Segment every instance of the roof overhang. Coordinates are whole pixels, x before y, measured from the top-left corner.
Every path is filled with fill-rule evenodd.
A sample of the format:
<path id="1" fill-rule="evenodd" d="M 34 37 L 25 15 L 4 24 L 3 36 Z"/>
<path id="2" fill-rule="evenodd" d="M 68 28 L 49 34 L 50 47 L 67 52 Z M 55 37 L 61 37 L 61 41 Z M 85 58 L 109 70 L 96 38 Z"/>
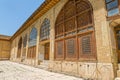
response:
<path id="1" fill-rule="evenodd" d="M 43 15 L 49 10 L 56 4 L 61 0 L 45 0 L 41 6 L 28 18 L 25 22 L 16 32 L 11 38 L 10 40 L 13 40 L 15 38 L 21 33 L 25 30 L 39 18 Z"/>

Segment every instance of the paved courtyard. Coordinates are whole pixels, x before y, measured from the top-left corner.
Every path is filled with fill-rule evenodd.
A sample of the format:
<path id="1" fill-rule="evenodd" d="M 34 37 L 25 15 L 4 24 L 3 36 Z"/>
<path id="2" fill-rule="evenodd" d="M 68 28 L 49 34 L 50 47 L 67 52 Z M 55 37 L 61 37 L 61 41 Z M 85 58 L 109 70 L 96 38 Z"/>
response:
<path id="1" fill-rule="evenodd" d="M 62 74 L 50 72 L 40 69 L 24 65 L 8 61 L 0 61 L 0 80 L 82 80 L 82 79 L 70 76 L 69 76 Z"/>

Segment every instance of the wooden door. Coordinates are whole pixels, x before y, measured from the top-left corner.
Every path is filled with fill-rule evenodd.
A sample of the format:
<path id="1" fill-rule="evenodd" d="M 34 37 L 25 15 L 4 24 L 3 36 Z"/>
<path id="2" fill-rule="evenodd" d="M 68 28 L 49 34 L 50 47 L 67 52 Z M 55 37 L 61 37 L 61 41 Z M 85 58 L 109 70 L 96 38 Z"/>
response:
<path id="1" fill-rule="evenodd" d="M 116 30 L 116 43 L 118 55 L 118 61 L 120 64 L 120 30 L 118 30 L 120 29 Z"/>
<path id="2" fill-rule="evenodd" d="M 17 58 L 20 58 L 21 56 L 21 49 L 22 48 L 18 49 L 17 56 Z"/>
<path id="3" fill-rule="evenodd" d="M 48 42 L 46 45 L 45 43 L 45 51 L 44 58 L 45 60 L 49 60 L 49 55 L 50 47 L 48 46 L 50 46 Z"/>

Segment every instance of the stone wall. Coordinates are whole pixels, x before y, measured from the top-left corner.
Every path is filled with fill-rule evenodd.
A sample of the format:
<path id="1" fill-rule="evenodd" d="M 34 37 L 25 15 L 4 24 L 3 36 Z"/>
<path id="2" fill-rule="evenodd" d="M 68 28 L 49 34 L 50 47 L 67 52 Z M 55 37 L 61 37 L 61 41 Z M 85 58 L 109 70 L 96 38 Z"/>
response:
<path id="1" fill-rule="evenodd" d="M 92 62 L 94 63 L 88 62 L 78 62 L 64 61 L 53 61 L 53 62 L 51 61 L 49 65 L 49 70 L 55 72 L 64 73 L 69 75 L 76 76 L 86 79 L 101 80 L 113 80 L 114 78 L 113 66 L 112 63 L 98 63 Z"/>

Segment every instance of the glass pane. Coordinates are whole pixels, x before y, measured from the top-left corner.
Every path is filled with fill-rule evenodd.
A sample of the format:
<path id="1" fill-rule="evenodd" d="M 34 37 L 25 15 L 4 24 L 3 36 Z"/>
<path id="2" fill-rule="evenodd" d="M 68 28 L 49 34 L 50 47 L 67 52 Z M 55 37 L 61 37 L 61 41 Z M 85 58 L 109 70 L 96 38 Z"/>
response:
<path id="1" fill-rule="evenodd" d="M 107 10 L 114 8 L 118 6 L 118 1 L 116 0 L 107 4 Z"/>
<path id="2" fill-rule="evenodd" d="M 48 39 L 49 37 L 48 38 L 49 34 L 48 34 L 50 30 L 50 21 L 47 19 L 45 19 L 42 24 L 40 33 L 41 37 L 40 35 L 41 40 Z"/>
<path id="3" fill-rule="evenodd" d="M 118 14 L 119 13 L 119 9 L 117 8 L 109 11 L 108 12 L 108 16 L 112 16 Z"/>
<path id="4" fill-rule="evenodd" d="M 36 28 L 32 28 L 30 35 L 30 37 L 29 41 L 30 39 L 29 44 L 29 48 L 31 46 L 35 46 L 36 45 L 37 33 L 37 29 Z"/>

